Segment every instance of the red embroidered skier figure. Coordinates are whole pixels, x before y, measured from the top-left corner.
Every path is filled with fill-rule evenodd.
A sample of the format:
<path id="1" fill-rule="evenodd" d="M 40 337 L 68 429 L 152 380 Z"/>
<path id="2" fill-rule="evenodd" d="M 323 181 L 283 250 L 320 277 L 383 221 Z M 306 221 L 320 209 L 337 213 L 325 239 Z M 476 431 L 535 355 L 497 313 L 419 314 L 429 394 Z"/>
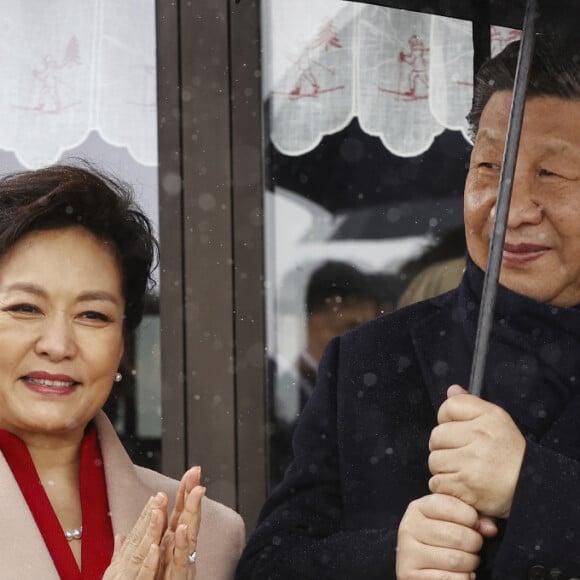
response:
<path id="1" fill-rule="evenodd" d="M 74 36 L 69 40 L 62 59 L 59 63 L 51 54 L 45 55 L 42 61 L 42 67 L 38 69 L 33 69 L 32 74 L 39 84 L 37 95 L 37 103 L 33 108 L 37 111 L 45 113 L 57 113 L 64 109 L 79 103 L 71 103 L 63 104 L 62 99 L 62 87 L 68 88 L 62 77 L 62 72 L 66 69 L 72 66 L 81 64 L 78 39 Z"/>
<path id="2" fill-rule="evenodd" d="M 428 70 L 429 62 L 427 57 L 429 49 L 425 47 L 423 41 L 416 35 L 412 35 L 409 40 L 410 52 L 406 53 L 402 51 L 399 54 L 399 61 L 408 65 L 412 68 L 408 74 L 409 89 L 403 93 L 405 96 L 419 98 L 427 98 L 429 85 L 428 78 Z M 423 92 L 420 91 L 422 87 Z"/>
<path id="3" fill-rule="evenodd" d="M 401 51 L 399 55 L 400 70 L 399 75 L 399 88 L 395 90 L 379 87 L 379 90 L 404 97 L 408 100 L 419 100 L 428 98 L 429 82 L 429 62 L 428 55 L 430 50 L 418 36 L 414 34 L 408 39 L 409 49 L 408 53 Z M 411 67 L 406 76 L 406 87 L 404 91 L 400 86 L 400 81 L 403 74 L 403 66 Z"/>
<path id="4" fill-rule="evenodd" d="M 327 66 L 318 60 L 317 57 L 321 49 L 327 52 L 333 48 L 341 49 L 342 47 L 333 23 L 329 20 L 320 30 L 316 39 L 307 45 L 294 63 L 297 69 L 298 74 L 293 88 L 289 94 L 292 98 L 309 97 L 316 97 L 321 93 L 343 89 L 345 85 L 334 86 L 322 89 L 319 78 L 320 73 L 334 77 L 337 74 L 335 69 Z"/>

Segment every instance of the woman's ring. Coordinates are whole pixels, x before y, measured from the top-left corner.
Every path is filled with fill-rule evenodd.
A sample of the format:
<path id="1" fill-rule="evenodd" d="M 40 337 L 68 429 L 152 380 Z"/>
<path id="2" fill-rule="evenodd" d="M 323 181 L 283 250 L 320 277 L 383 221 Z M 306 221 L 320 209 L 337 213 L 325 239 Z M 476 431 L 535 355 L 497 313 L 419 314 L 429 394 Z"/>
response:
<path id="1" fill-rule="evenodd" d="M 188 555 L 188 560 L 191 565 L 195 564 L 197 556 L 196 551 L 195 551 Z"/>

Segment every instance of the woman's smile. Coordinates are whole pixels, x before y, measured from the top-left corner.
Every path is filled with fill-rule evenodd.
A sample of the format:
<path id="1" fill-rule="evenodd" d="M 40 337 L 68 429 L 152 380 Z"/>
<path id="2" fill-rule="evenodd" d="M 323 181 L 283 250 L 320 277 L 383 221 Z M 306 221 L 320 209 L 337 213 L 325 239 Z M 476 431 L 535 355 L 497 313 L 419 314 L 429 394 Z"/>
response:
<path id="1" fill-rule="evenodd" d="M 73 393 L 80 383 L 68 375 L 56 374 L 40 371 L 34 371 L 22 377 L 21 379 L 27 388 L 42 395 L 51 396 L 66 396 Z"/>

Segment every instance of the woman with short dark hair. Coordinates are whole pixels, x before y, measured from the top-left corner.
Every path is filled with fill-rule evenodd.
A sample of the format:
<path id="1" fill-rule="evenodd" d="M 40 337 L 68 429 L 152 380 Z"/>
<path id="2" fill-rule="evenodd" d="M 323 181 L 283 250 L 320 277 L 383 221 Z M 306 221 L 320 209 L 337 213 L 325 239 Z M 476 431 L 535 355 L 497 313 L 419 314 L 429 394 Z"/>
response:
<path id="1" fill-rule="evenodd" d="M 189 470 L 179 482 L 132 464 L 102 409 L 114 382 L 122 380 L 119 368 L 127 332 L 134 330 L 142 319 L 144 299 L 159 250 L 149 221 L 136 204 L 128 187 L 87 167 L 56 166 L 7 176 L 0 181 L 0 500 L 3 511 L 0 541 L 1 577 L 10 578 L 76 579 L 80 578 L 214 580 L 231 578 L 244 538 L 242 519 L 230 509 L 205 498 L 198 466 Z"/>

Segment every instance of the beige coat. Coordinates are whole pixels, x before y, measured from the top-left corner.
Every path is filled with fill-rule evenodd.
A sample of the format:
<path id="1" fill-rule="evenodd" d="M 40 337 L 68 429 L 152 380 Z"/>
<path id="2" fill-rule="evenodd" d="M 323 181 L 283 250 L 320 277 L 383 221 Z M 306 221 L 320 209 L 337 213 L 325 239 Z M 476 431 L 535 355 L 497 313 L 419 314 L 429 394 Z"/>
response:
<path id="1" fill-rule="evenodd" d="M 34 519 L 3 455 L 0 452 L 0 580 L 24 580 L 28 579 L 59 580 L 58 575 Z M 155 472 L 133 465 L 106 416 L 102 412 L 95 418 L 105 467 L 108 496 L 114 534 L 127 534 L 137 519 L 148 498 L 158 491 L 165 491 L 170 499 L 170 510 L 178 486 L 178 482 Z M 236 565 L 244 543 L 244 527 L 241 517 L 231 509 L 204 497 L 202 508 L 202 522 L 197 548 L 198 555 L 196 580 L 229 580 L 233 578 Z"/>

